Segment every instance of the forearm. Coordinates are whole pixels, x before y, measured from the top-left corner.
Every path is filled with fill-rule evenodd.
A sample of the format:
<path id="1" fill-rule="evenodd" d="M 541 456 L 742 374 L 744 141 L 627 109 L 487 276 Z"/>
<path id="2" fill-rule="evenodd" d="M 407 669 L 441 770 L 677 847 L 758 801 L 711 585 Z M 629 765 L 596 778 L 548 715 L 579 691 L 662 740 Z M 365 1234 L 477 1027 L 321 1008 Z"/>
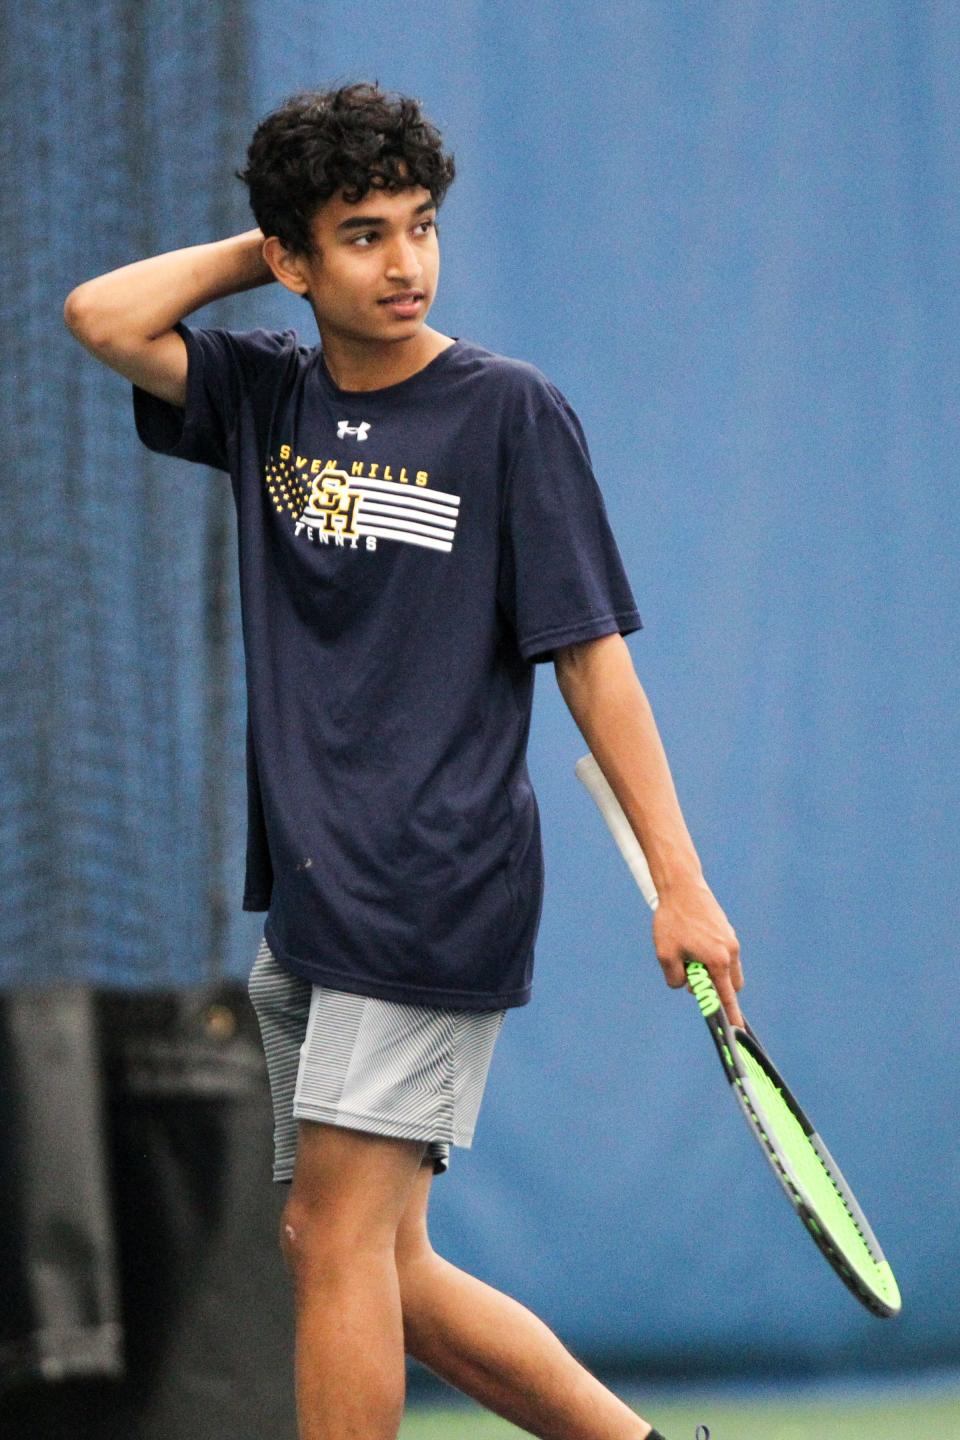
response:
<path id="1" fill-rule="evenodd" d="M 687 983 L 687 965 L 692 958 L 706 964 L 731 1023 L 744 1024 L 736 993 L 744 984 L 737 937 L 703 877 L 700 863 L 683 818 L 667 759 L 648 700 L 635 673 L 628 649 L 618 634 L 558 651 L 555 667 L 561 692 L 594 756 L 621 805 L 645 853 L 660 901 L 653 920 L 653 937 L 657 955 L 668 984 L 677 989 Z"/>
<path id="2" fill-rule="evenodd" d="M 634 670 L 629 651 L 619 634 L 561 651 L 556 662 L 557 681 L 566 704 L 637 835 L 659 893 L 663 895 L 671 886 L 702 877 L 700 862 L 682 814 L 663 744 L 648 700 Z"/>
<path id="3" fill-rule="evenodd" d="M 263 233 L 256 229 L 218 241 L 197 245 L 140 260 L 87 281 L 70 293 L 65 308 L 66 321 L 75 332 L 82 330 L 96 342 L 120 335 L 147 341 L 171 329 L 176 322 L 210 302 L 272 281 L 274 277 L 262 256 Z"/>

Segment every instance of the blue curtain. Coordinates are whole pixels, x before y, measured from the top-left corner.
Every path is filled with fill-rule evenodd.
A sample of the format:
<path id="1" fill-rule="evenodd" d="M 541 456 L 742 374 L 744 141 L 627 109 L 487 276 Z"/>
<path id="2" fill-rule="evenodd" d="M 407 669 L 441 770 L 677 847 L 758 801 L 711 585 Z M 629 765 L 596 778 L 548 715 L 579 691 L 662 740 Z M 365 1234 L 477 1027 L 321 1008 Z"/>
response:
<path id="1" fill-rule="evenodd" d="M 581 1353 L 690 1374 L 718 1368 L 846 1370 L 957 1361 L 955 1213 L 960 1195 L 954 1110 L 959 1052 L 947 997 L 955 990 L 957 755 L 957 255 L 960 250 L 960 10 L 946 2 L 827 0 L 574 5 L 327 0 L 322 4 L 115 4 L 62 8 L 34 3 L 10 14 L 3 58 L 4 432 L 9 438 L 2 559 L 4 882 L 0 983 L 72 978 L 143 988 L 247 972 L 258 919 L 239 914 L 243 840 L 243 681 L 229 488 L 224 477 L 147 455 L 135 441 L 127 386 L 84 354 L 59 323 L 63 297 L 80 280 L 143 255 L 249 228 L 244 189 L 233 177 L 257 118 L 294 89 L 365 77 L 420 96 L 455 150 L 460 173 L 441 214 L 443 276 L 432 324 L 539 364 L 579 411 L 646 625 L 630 647 L 659 719 L 684 808 L 708 877 L 740 934 L 748 983 L 743 1005 L 846 1169 L 899 1275 L 906 1302 L 901 1319 L 883 1326 L 855 1307 L 791 1216 L 728 1098 L 692 1001 L 662 986 L 641 901 L 571 768 L 583 747 L 546 671 L 540 677 L 530 761 L 544 816 L 548 882 L 533 1004 L 509 1017 L 497 1048 L 475 1142 L 437 1187 L 433 1213 L 437 1247 L 539 1311 Z M 295 325 L 309 344 L 317 334 L 306 306 L 274 288 L 198 313 L 199 323 Z"/>
<path id="2" fill-rule="evenodd" d="M 85 7 L 34 3 L 8 9 L 2 58 L 3 173 L 0 208 L 8 258 L 0 277 L 4 378 L 0 405 L 9 446 L 0 568 L 4 678 L 2 716 L 3 884 L 6 901 L 0 922 L 0 985 L 82 979 L 104 986 L 157 988 L 246 974 L 255 951 L 257 918 L 239 913 L 245 821 L 243 675 L 232 502 L 226 476 L 159 462 L 139 445 L 132 427 L 130 386 L 86 355 L 61 324 L 68 291 L 87 278 L 150 254 L 239 232 L 253 224 L 242 185 L 233 178 L 256 118 L 258 21 L 243 4 L 99 2 Z M 242 307 L 229 300 L 207 311 L 208 323 L 244 325 Z"/>

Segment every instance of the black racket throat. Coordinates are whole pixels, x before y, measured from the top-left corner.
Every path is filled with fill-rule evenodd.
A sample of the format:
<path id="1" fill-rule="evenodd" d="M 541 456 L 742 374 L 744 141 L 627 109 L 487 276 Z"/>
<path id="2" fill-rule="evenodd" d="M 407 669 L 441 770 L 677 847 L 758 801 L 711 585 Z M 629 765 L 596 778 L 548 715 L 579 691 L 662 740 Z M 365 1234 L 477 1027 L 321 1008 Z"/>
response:
<path id="1" fill-rule="evenodd" d="M 725 1074 L 730 1084 L 750 1079 L 736 1047 L 742 1046 L 765 1072 L 780 1092 L 806 1134 L 810 1137 L 816 1133 L 812 1124 L 769 1056 L 759 1039 L 746 1020 L 743 1027 L 731 1023 L 721 1009 L 707 1020 Z"/>

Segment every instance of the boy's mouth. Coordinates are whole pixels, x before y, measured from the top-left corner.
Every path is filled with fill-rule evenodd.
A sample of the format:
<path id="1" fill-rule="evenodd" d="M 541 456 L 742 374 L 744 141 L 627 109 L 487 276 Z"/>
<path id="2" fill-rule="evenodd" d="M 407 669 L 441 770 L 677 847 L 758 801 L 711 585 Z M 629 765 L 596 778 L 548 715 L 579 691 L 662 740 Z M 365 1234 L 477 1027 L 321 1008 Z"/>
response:
<path id="1" fill-rule="evenodd" d="M 424 298 L 423 291 L 409 291 L 400 293 L 387 297 L 377 302 L 381 305 L 389 307 L 393 312 L 402 317 L 408 317 L 416 314 Z"/>

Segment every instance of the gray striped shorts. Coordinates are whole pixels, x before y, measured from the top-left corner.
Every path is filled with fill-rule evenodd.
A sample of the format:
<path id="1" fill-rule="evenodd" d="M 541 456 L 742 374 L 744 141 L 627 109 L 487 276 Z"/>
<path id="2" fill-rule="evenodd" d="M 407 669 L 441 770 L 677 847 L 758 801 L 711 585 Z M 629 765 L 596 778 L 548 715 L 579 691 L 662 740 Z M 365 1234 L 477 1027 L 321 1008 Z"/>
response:
<path id="1" fill-rule="evenodd" d="M 263 938 L 249 980 L 249 994 L 258 1019 L 267 1064 L 275 1121 L 274 1181 L 287 1183 L 292 1179 L 299 1119 L 314 1120 L 372 1133 L 428 1142 L 423 1162 L 432 1161 L 436 1175 L 448 1169 L 451 1144 L 470 1149 L 494 1046 L 506 1011 L 435 1008 L 382 1000 L 314 985 L 282 968 Z"/>

